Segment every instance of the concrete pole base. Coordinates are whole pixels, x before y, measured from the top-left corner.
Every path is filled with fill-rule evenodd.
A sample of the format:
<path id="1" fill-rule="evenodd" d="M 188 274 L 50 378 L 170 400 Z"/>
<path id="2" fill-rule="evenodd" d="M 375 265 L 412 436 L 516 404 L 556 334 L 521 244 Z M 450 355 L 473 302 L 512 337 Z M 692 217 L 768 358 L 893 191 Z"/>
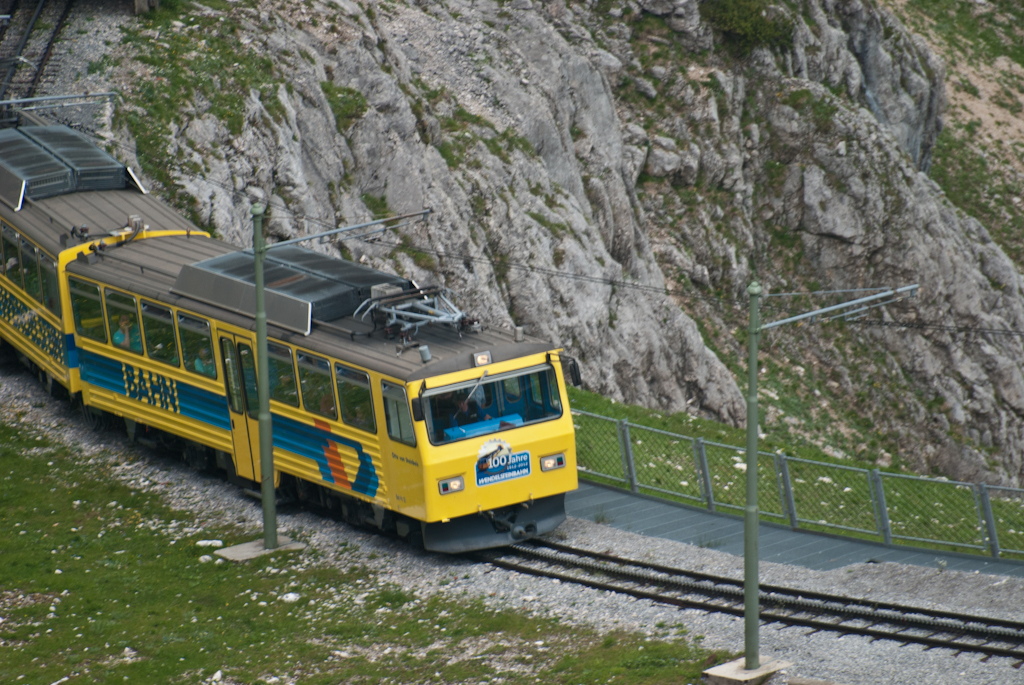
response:
<path id="1" fill-rule="evenodd" d="M 768 680 L 777 672 L 793 665 L 792 662 L 774 661 L 775 660 L 762 662 L 759 668 L 752 670 L 745 670 L 745 657 L 708 669 L 703 672 L 708 685 L 760 685 Z"/>
<path id="2" fill-rule="evenodd" d="M 246 561 L 264 555 L 278 552 L 299 551 L 306 548 L 305 543 L 298 543 L 285 536 L 278 536 L 278 547 L 273 549 L 266 549 L 263 538 L 258 540 L 217 550 L 215 554 L 231 561 Z"/>

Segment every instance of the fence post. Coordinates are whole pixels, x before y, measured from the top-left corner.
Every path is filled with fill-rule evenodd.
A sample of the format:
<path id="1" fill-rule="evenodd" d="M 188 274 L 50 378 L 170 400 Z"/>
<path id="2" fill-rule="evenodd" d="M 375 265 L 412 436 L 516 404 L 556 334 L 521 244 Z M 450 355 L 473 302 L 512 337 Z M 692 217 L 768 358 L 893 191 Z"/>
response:
<path id="1" fill-rule="evenodd" d="M 892 545 L 892 536 L 882 480 L 879 469 L 875 469 L 871 471 L 873 489 L 879 518 L 878 524 L 881 529 L 883 540 L 886 545 Z"/>
<path id="2" fill-rule="evenodd" d="M 619 435 L 623 461 L 624 474 L 628 481 L 632 492 L 638 492 L 638 484 L 630 435 L 628 422 L 624 419 L 620 419 L 618 423 Z"/>
<path id="3" fill-rule="evenodd" d="M 788 467 L 788 462 L 785 455 L 775 454 L 777 468 L 782 480 L 784 495 L 784 503 L 791 528 L 796 531 L 799 527 L 791 481 Z"/>
<path id="4" fill-rule="evenodd" d="M 982 511 L 987 528 L 990 552 L 993 557 L 1000 558 L 1000 550 L 998 540 L 997 530 L 993 513 L 987 485 L 983 483 L 977 485 L 979 492 Z"/>
<path id="5" fill-rule="evenodd" d="M 703 438 L 698 437 L 694 441 L 694 453 L 698 474 L 701 480 L 701 488 L 705 497 L 706 504 L 709 511 L 715 512 L 715 505 L 710 474 L 708 467 L 706 455 L 706 450 Z"/>

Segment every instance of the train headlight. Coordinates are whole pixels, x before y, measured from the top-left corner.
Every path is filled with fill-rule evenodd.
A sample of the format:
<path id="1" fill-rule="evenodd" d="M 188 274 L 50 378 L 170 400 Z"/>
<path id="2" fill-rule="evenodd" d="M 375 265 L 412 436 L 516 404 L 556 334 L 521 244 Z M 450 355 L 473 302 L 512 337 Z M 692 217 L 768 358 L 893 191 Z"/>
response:
<path id="1" fill-rule="evenodd" d="M 541 458 L 540 461 L 541 470 L 545 472 L 565 467 L 565 454 L 558 454 Z"/>
<path id="2" fill-rule="evenodd" d="M 465 484 L 463 476 L 445 479 L 439 482 L 439 491 L 441 495 L 451 494 L 457 492 L 462 492 L 465 488 Z"/>

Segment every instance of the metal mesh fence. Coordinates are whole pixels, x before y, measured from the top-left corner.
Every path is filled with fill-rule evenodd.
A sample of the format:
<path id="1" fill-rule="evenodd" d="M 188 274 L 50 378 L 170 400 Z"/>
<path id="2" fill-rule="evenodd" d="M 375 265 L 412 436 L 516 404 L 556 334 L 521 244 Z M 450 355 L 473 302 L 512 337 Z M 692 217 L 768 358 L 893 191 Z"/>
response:
<path id="1" fill-rule="evenodd" d="M 828 464 L 790 457 L 786 457 L 794 504 L 798 522 L 820 526 L 876 535 L 880 533 L 877 521 L 869 470 Z"/>
<path id="2" fill-rule="evenodd" d="M 1002 553 L 1017 556 L 1024 557 L 1024 490 L 992 486 L 987 486 L 999 547 Z"/>
<path id="3" fill-rule="evenodd" d="M 888 473 L 759 452 L 758 475 L 758 506 L 762 519 L 798 527 L 823 528 L 928 545 L 943 545 L 1024 558 L 1024 490 Z M 742 512 L 745 506 L 746 468 L 744 447 L 710 442 L 573 409 L 579 474 L 593 481 L 661 494 L 708 507 Z"/>
<path id="4" fill-rule="evenodd" d="M 572 414 L 575 428 L 578 470 L 582 473 L 598 482 L 608 482 L 618 484 L 629 484 L 624 471 L 624 462 L 618 436 L 617 422 L 613 419 L 573 409 Z"/>
<path id="5" fill-rule="evenodd" d="M 746 477 L 745 448 L 711 442 L 704 442 L 710 481 L 716 508 L 743 510 L 746 502 Z M 784 506 L 781 485 L 774 455 L 770 453 L 759 452 L 758 465 L 758 508 L 762 518 L 783 521 L 787 519 Z"/>
<path id="6" fill-rule="evenodd" d="M 939 543 L 974 549 L 986 549 L 987 541 L 976 489 L 973 484 L 895 474 L 881 473 L 881 478 L 884 484 L 887 507 L 893 538 L 928 543 Z"/>
<path id="7" fill-rule="evenodd" d="M 634 459 L 637 481 L 640 488 L 697 502 L 704 502 L 698 468 L 696 464 L 693 448 L 693 439 L 659 430 L 628 423 L 631 446 Z"/>

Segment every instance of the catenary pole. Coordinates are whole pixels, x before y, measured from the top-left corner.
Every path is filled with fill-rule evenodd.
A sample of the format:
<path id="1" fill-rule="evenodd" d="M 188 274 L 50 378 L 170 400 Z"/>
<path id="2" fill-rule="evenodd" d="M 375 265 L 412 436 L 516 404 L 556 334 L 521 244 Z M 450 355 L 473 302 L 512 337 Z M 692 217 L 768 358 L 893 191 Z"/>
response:
<path id="1" fill-rule="evenodd" d="M 749 377 L 747 403 L 746 500 L 744 526 L 744 575 L 745 669 L 752 670 L 759 668 L 759 601 L 758 548 L 759 520 L 757 495 L 758 430 L 758 401 L 757 394 L 758 360 L 758 345 L 761 328 L 759 313 L 759 298 L 762 292 L 761 286 L 755 281 L 748 286 L 747 291 L 750 297 L 748 346 L 749 350 Z"/>
<path id="2" fill-rule="evenodd" d="M 757 395 L 759 338 L 762 332 L 776 327 L 842 311 L 858 305 L 882 301 L 872 307 L 891 303 L 906 295 L 913 296 L 919 288 L 918 284 L 883 290 L 872 295 L 779 320 L 762 325 L 759 313 L 759 301 L 763 288 L 755 281 L 746 288 L 750 299 L 748 339 L 749 358 L 748 365 L 746 482 L 746 499 L 744 523 L 744 606 L 745 670 L 755 670 L 760 667 L 759 650 L 759 561 L 758 536 L 759 528 L 757 463 L 758 459 L 758 399 Z M 800 293 L 787 293 L 783 295 L 796 295 Z M 847 292 L 858 292 L 862 290 L 852 290 Z"/>
<path id="3" fill-rule="evenodd" d="M 254 231 L 253 243 L 254 259 L 256 311 L 255 317 L 256 331 L 256 354 L 259 442 L 261 477 L 261 494 L 264 528 L 264 549 L 277 549 L 276 495 L 274 485 L 274 470 L 272 446 L 272 428 L 269 404 L 269 383 L 267 329 L 264 282 L 264 261 L 267 249 L 263 234 L 264 206 L 255 204 L 251 209 Z"/>

